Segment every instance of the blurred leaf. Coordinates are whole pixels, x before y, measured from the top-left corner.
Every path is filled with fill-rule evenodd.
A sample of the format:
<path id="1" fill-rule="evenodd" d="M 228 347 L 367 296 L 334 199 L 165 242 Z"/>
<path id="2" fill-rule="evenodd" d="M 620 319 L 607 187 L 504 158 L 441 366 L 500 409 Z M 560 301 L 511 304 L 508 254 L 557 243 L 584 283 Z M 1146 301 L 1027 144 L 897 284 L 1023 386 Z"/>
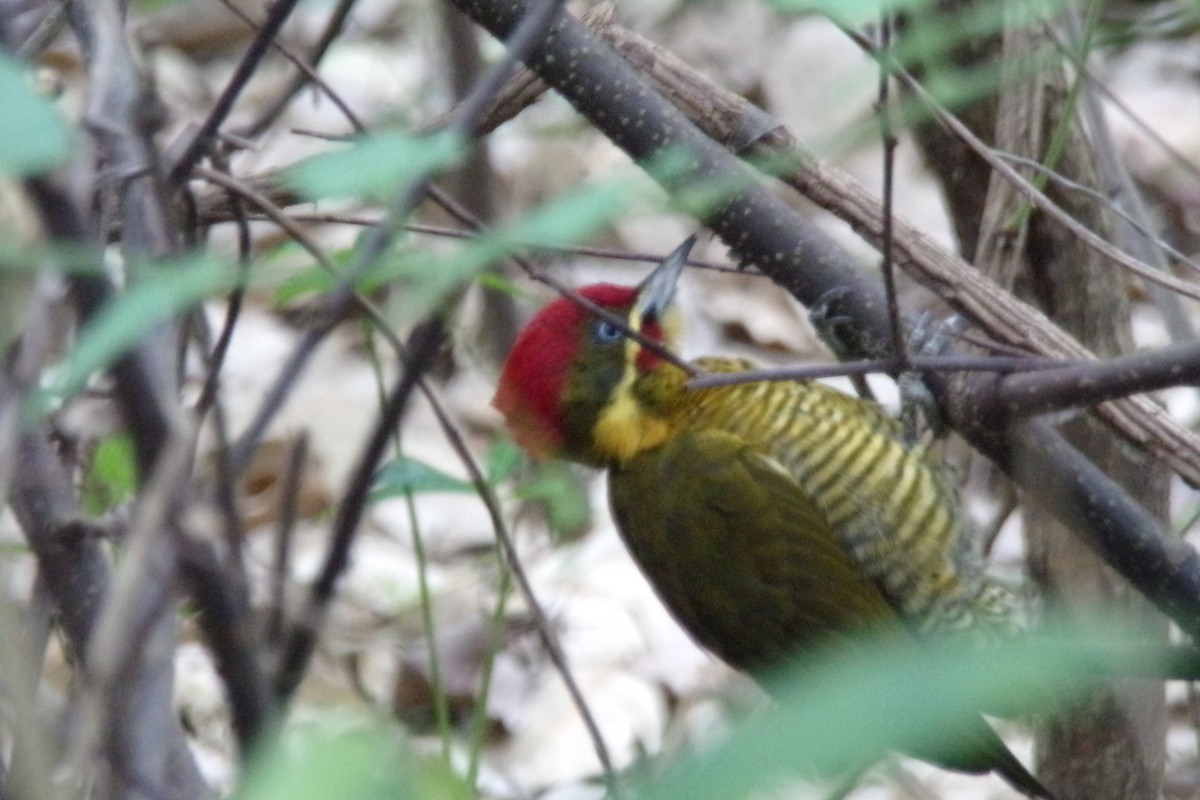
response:
<path id="1" fill-rule="evenodd" d="M 24 334 L 30 312 L 35 306 L 36 275 L 30 270 L 9 269 L 0 257 L 0 353 L 8 353 L 10 346 Z M 0 219 L 3 219 L 4 209 L 0 208 Z M 0 193 L 4 193 L 4 187 L 0 187 Z"/>
<path id="2" fill-rule="evenodd" d="M 415 494 L 433 492 L 472 493 L 476 491 L 473 483 L 450 475 L 414 458 L 402 455 L 382 466 L 377 472 L 371 494 L 372 502 L 410 493 Z"/>
<path id="3" fill-rule="evenodd" d="M 0 118 L 0 175 L 27 176 L 46 171 L 64 159 L 69 151 L 69 137 L 67 128 L 54 105 L 30 86 L 28 70 L 24 64 L 4 53 L 0 53 L 0 93 L 4 106 Z"/>
<path id="4" fill-rule="evenodd" d="M 602 229 L 618 216 L 649 197 L 649 183 L 640 174 L 628 173 L 556 198 L 505 228 L 493 231 L 465 243 L 450 255 L 437 255 L 425 250 L 393 250 L 380 259 L 357 284 L 359 291 L 369 291 L 388 282 L 405 280 L 404 290 L 400 297 L 400 315 L 410 320 L 435 308 L 452 293 L 479 276 L 491 265 L 517 251 L 531 247 L 565 247 L 578 243 Z M 314 269 L 287 280 L 279 291 L 280 297 L 289 298 L 329 288 L 335 281 Z M 369 172 L 377 175 L 381 167 L 372 161 Z M 299 174 L 306 174 L 307 165 L 300 165 Z M 348 155 L 340 153 L 320 158 Z"/>
<path id="5" fill-rule="evenodd" d="M 139 13 L 150 14 L 168 9 L 175 6 L 183 5 L 188 0 L 138 0 L 137 9 Z"/>
<path id="6" fill-rule="evenodd" d="M 981 38 L 1000 36 L 1006 24 L 1019 27 L 1040 25 L 1067 8 L 1069 0 L 1014 0 L 1007 3 L 983 3 L 952 5 L 934 5 L 915 14 L 896 43 L 894 56 L 904 64 L 920 63 L 941 65 L 944 60 L 952 60 L 963 45 L 979 46 Z M 994 58 L 997 69 L 1000 57 L 998 50 Z"/>
<path id="7" fill-rule="evenodd" d="M 104 438 L 93 454 L 82 488 L 82 499 L 85 511 L 94 516 L 99 516 L 133 496 L 137 487 L 137 471 L 132 439 L 128 434 L 120 433 Z"/>
<path id="8" fill-rule="evenodd" d="M 93 373 L 108 366 L 156 328 L 215 293 L 232 288 L 238 280 L 236 271 L 217 261 L 197 259 L 190 262 L 155 265 L 142 270 L 135 285 L 115 297 L 90 320 L 50 386 L 38 398 L 43 408 L 55 398 L 72 394 L 81 389 Z"/>
<path id="9" fill-rule="evenodd" d="M 419 317 L 434 309 L 446 298 L 498 261 L 519 250 L 531 247 L 569 247 L 593 235 L 649 197 L 646 180 L 630 173 L 555 198 L 503 229 L 495 230 L 464 245 L 450 257 L 439 257 L 423 253 L 393 260 L 380 266 L 381 274 L 391 278 L 408 278 L 409 282 L 401 299 L 401 315 L 408 319 Z"/>
<path id="10" fill-rule="evenodd" d="M 516 493 L 517 497 L 538 504 L 542 509 L 552 533 L 559 541 L 573 539 L 586 530 L 591 522 L 591 505 L 583 483 L 577 472 L 566 465 L 558 462 L 547 462 L 536 466 L 534 476 L 519 487 Z"/>
<path id="11" fill-rule="evenodd" d="M 335 197 L 369 197 L 388 193 L 422 176 L 454 164 L 465 153 L 461 137 L 445 132 L 418 137 L 397 133 L 380 134 L 357 142 L 344 150 L 319 155 L 303 161 L 287 169 L 285 181 L 312 199 Z"/>
<path id="12" fill-rule="evenodd" d="M 522 452 L 514 442 L 506 438 L 500 438 L 493 443 L 487 452 L 485 468 L 488 482 L 493 486 L 504 481 L 513 475 L 522 460 Z"/>
<path id="13" fill-rule="evenodd" d="M 281 281 L 275 292 L 275 304 L 282 306 L 305 296 L 320 294 L 331 290 L 338 285 L 343 276 L 341 269 L 352 263 L 355 253 L 354 248 L 344 248 L 329 255 L 334 265 L 339 268 L 337 272 L 332 272 L 319 263 L 299 272 L 294 272 Z M 427 252 L 410 247 L 392 251 L 381 258 L 378 264 L 360 277 L 354 286 L 360 293 L 369 294 L 396 277 L 396 270 L 389 270 L 389 265 L 402 264 L 399 274 L 409 274 L 409 265 L 419 260 L 428 258 Z M 359 240 L 367 235 L 368 230 L 360 231 Z"/>
<path id="14" fill-rule="evenodd" d="M 1200 503 L 1193 503 L 1172 525 L 1173 532 L 1177 536 L 1187 535 L 1200 519 Z"/>
<path id="15" fill-rule="evenodd" d="M 890 0 L 882 4 L 874 0 L 768 0 L 773 7 L 791 14 L 817 13 L 827 17 L 842 27 L 856 29 L 878 23 L 883 10 L 905 14 L 904 32 L 894 40 L 891 55 L 896 61 L 917 73 L 926 87 L 939 101 L 953 109 L 994 94 L 1001 86 L 1002 71 L 998 53 L 991 62 L 956 63 L 964 46 L 976 46 L 981 39 L 1000 35 L 1006 24 L 1018 27 L 1042 25 L 1066 8 L 1068 0 L 1015 0 L 1005 3 L 936 4 L 925 0 Z M 1023 79 L 1061 61 L 1061 55 L 1053 45 L 1044 45 L 1044 52 L 1026 62 L 1010 65 L 1020 71 L 1011 73 L 1014 79 Z M 919 123 L 930 119 L 928 110 L 910 111 L 908 118 Z M 919 110 L 920 104 L 909 101 Z"/>
<path id="16" fill-rule="evenodd" d="M 805 14 L 819 14 L 830 18 L 842 25 L 857 28 L 867 24 L 877 23 L 885 11 L 894 13 L 919 10 L 932 4 L 932 0 L 767 0 L 767 5 L 785 13 L 798 15 Z"/>
<path id="17" fill-rule="evenodd" d="M 238 800 L 392 800 L 399 798 L 420 798 L 424 800 L 467 800 L 473 795 L 442 763 L 417 757 L 402 750 L 396 734 L 380 727 L 365 725 L 349 732 L 336 732 L 327 720 L 287 737 L 288 742 L 276 742 L 256 759 L 242 788 L 234 797 Z"/>
<path id="18" fill-rule="evenodd" d="M 484 272 L 479 276 L 478 281 L 481 286 L 488 289 L 494 289 L 510 295 L 521 296 L 526 296 L 527 293 L 513 281 L 496 272 Z"/>
<path id="19" fill-rule="evenodd" d="M 335 277 L 321 264 L 314 262 L 312 255 L 299 244 L 290 241 L 273 248 L 254 261 L 253 270 L 257 281 L 264 282 L 265 275 L 271 283 L 272 299 L 275 306 L 282 307 L 300 298 L 325 292 L 335 286 Z M 326 257 L 336 266 L 344 266 L 352 255 L 351 247 L 326 252 Z"/>
<path id="20" fill-rule="evenodd" d="M 548 247 L 568 247 L 578 243 L 606 226 L 637 203 L 644 202 L 647 197 L 647 183 L 637 175 L 628 173 L 600 183 L 588 185 L 557 197 L 521 218 L 496 237 L 498 246 L 508 248 L 523 243 Z"/>
<path id="21" fill-rule="evenodd" d="M 320 294 L 330 290 L 334 284 L 334 279 L 328 271 L 319 266 L 314 266 L 288 276 L 277 286 L 273 296 L 273 302 L 276 307 L 286 306 L 296 300 L 306 296 Z"/>
<path id="22" fill-rule="evenodd" d="M 807 777 L 833 777 L 859 770 L 889 750 L 948 752 L 961 741 L 963 720 L 976 720 L 979 708 L 1020 707 L 1041 710 L 1070 698 L 1070 690 L 1081 685 L 1080 675 L 1093 660 L 1093 652 L 1048 639 L 1035 641 L 1016 640 L 996 648 L 969 647 L 962 643 L 858 642 L 817 662 L 803 663 L 769 683 L 778 702 L 740 727 L 726 740 L 671 765 L 637 794 L 644 799 L 724 800 L 759 792 L 803 771 Z"/>

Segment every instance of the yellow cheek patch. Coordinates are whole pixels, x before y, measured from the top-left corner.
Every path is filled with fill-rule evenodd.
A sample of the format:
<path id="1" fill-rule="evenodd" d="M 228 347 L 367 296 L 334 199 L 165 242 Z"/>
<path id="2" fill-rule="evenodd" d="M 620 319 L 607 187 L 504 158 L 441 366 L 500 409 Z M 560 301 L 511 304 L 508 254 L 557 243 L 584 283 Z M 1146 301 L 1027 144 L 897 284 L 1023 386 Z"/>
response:
<path id="1" fill-rule="evenodd" d="M 632 396 L 627 392 L 617 396 L 601 413 L 594 429 L 593 437 L 597 452 L 621 462 L 625 462 L 642 451 L 662 444 L 667 438 L 669 431 L 668 425 L 663 419 L 647 415 Z"/>
<path id="2" fill-rule="evenodd" d="M 662 343 L 670 349 L 675 350 L 675 345 L 679 340 L 682 327 L 682 316 L 678 309 L 672 307 L 668 309 L 661 322 L 662 333 L 661 338 Z"/>
<path id="3" fill-rule="evenodd" d="M 611 399 L 601 412 L 593 430 L 593 439 L 596 450 L 604 456 L 623 463 L 642 451 L 662 444 L 668 436 L 669 429 L 665 419 L 647 414 L 633 393 L 633 385 L 637 377 L 636 361 L 641 349 L 636 341 L 628 340 L 625 345 L 626 361 L 623 377 L 610 395 Z"/>

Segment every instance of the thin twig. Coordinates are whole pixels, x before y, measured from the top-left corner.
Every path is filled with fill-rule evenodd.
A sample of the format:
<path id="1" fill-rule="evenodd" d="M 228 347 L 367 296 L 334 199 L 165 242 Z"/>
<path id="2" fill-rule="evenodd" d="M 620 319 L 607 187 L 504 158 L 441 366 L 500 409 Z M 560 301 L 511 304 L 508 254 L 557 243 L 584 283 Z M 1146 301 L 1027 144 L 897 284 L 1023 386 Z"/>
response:
<path id="1" fill-rule="evenodd" d="M 656 263 L 662 259 L 660 255 L 643 251 L 620 250 L 616 248 L 584 245 L 559 246 L 532 242 L 518 242 L 516 246 L 528 251 L 565 256 L 582 256 L 627 262 Z M 368 227 L 379 223 L 378 215 L 330 212 L 326 213 L 284 212 L 291 223 L 324 224 L 341 224 Z M 479 238 L 481 230 L 473 227 L 461 228 L 422 223 L 407 223 L 401 227 L 406 232 L 459 240 L 474 240 Z M 715 263 L 711 261 L 689 257 L 686 262 L 687 267 L 713 272 L 767 278 L 761 272 Z M 278 222 L 278 217 L 251 211 L 246 218 L 257 221 L 268 219 Z M 214 213 L 205 220 L 210 223 L 229 221 L 228 217 Z M 253 178 L 240 180 L 241 184 L 250 191 Z M 538 271 L 531 264 L 526 271 L 529 275 Z M 513 255 L 508 257 L 514 260 L 520 257 Z"/>
<path id="2" fill-rule="evenodd" d="M 290 697 L 305 673 L 338 579 L 349 563 L 350 548 L 364 512 L 376 466 L 390 435 L 407 408 L 409 397 L 446 335 L 438 314 L 415 328 L 402 374 L 388 400 L 361 456 L 334 523 L 327 556 L 283 655 L 275 684 L 276 696 L 283 701 Z M 524 18 L 511 37 L 506 57 L 488 73 L 459 109 L 454 121 L 458 132 L 470 133 L 512 68 L 544 34 L 546 28 L 560 11 L 561 0 L 543 0 Z M 400 223 L 424 194 L 430 179 L 425 175 L 406 188 L 389 208 L 383 223 L 371 230 L 338 288 L 331 295 L 325 307 L 331 321 L 353 301 L 354 286 L 361 274 L 373 264 L 390 244 Z M 300 343 L 238 446 L 244 459 L 316 345 L 334 323 L 328 321 Z"/>
<path id="3" fill-rule="evenodd" d="M 763 381 L 814 379 L 880 373 L 893 375 L 906 369 L 928 372 L 991 372 L 1006 374 L 989 400 L 988 409 L 995 420 L 1024 417 L 1096 404 L 1127 396 L 1200 381 L 1200 342 L 1193 341 L 1109 359 L 1069 362 L 1050 359 L 973 356 L 912 356 L 907 359 L 891 358 L 701 375 L 688 382 L 688 388 L 695 390 Z"/>
<path id="4" fill-rule="evenodd" d="M 440 646 L 433 610 L 433 601 L 428 578 L 428 561 L 413 489 L 405 487 L 404 496 L 410 529 L 414 557 L 416 564 L 422 624 L 429 650 L 428 658 L 429 676 L 437 729 L 441 740 L 442 756 L 447 763 L 451 763 L 452 753 L 452 735 L 449 705 L 444 678 Z M 477 713 L 486 717 L 487 712 L 486 705 L 480 705 Z"/>
<path id="5" fill-rule="evenodd" d="M 1163 271 L 1171 270 L 1163 237 L 1147 232 L 1152 228 L 1151 217 L 1143 193 L 1135 183 L 1125 159 L 1118 152 L 1098 90 L 1108 91 L 1087 67 L 1085 53 L 1077 53 L 1074 48 L 1066 47 L 1064 51 L 1070 59 L 1083 66 L 1078 72 L 1086 81 L 1083 108 L 1084 119 L 1090 132 L 1097 167 L 1103 176 L 1104 182 L 1110 184 L 1113 195 L 1113 205 L 1138 222 L 1127 227 L 1118 225 L 1115 238 L 1127 251 Z M 1193 339 L 1194 326 L 1181 298 L 1159 286 L 1147 284 L 1147 292 L 1152 302 L 1161 311 L 1165 327 L 1172 341 L 1179 342 Z M 1045 28 L 1061 49 L 1065 44 L 1056 26 L 1047 22 Z M 1079 27 L 1078 13 L 1068 7 L 1063 16 L 1069 26 Z M 1192 175 L 1198 174 L 1195 166 L 1190 164 Z M 1136 124 L 1145 125 L 1141 120 L 1135 120 Z M 1118 102 L 1118 107 L 1129 110 Z"/>
<path id="6" fill-rule="evenodd" d="M 238 280 L 226 303 L 225 316 L 220 333 L 207 359 L 205 380 L 193 411 L 201 420 L 217 397 L 222 369 L 240 316 L 249 272 L 251 251 L 251 239 L 245 205 L 241 196 L 232 187 L 226 187 L 238 234 Z M 228 174 L 226 170 L 218 174 Z"/>
<path id="7" fill-rule="evenodd" d="M 35 60 L 58 36 L 66 25 L 66 19 L 65 10 L 62 5 L 56 5 L 46 9 L 46 14 L 23 42 L 16 49 L 17 56 L 24 60 Z"/>
<path id="8" fill-rule="evenodd" d="M 338 4 L 332 11 L 321 34 L 306 57 L 297 57 L 280 43 L 276 42 L 276 46 L 282 54 L 292 62 L 298 70 L 289 83 L 268 107 L 262 111 L 254 121 L 239 130 L 237 134 L 251 138 L 263 133 L 285 110 L 293 97 L 310 82 L 319 87 L 359 132 L 366 130 L 361 122 L 337 93 L 323 80 L 315 69 L 331 45 L 341 33 L 356 0 L 339 0 Z M 242 13 L 236 4 L 222 0 L 226 7 L 241 17 Z"/>
<path id="9" fill-rule="evenodd" d="M 822 364 L 801 365 L 777 368 L 758 369 L 727 373 L 700 373 L 687 383 L 689 389 L 696 390 L 766 381 L 806 380 L 879 374 L 895 375 L 908 370 L 924 372 L 994 372 L 999 373 L 1044 372 L 1081 364 L 1093 364 L 1097 362 L 1071 362 L 1033 357 L 1005 357 L 949 355 L 937 356 L 912 355 L 904 359 L 894 357 Z"/>
<path id="10" fill-rule="evenodd" d="M 427 368 L 443 342 L 445 330 L 437 318 L 421 323 L 413 333 L 402 373 L 389 395 L 349 481 L 346 492 L 333 523 L 326 557 L 284 648 L 274 683 L 274 690 L 278 702 L 283 705 L 290 699 L 305 674 L 337 583 L 349 564 L 351 549 L 366 507 L 378 463 L 395 427 L 400 423 L 420 376 Z"/>
<path id="11" fill-rule="evenodd" d="M 177 572 L 202 612 L 199 616 L 199 625 L 210 648 L 228 700 L 232 725 L 243 759 L 249 756 L 272 720 L 274 712 L 273 701 L 256 648 L 246 645 L 255 639 L 257 621 L 251 614 L 239 581 L 224 577 L 228 569 L 208 543 L 181 532 Z"/>
<path id="12" fill-rule="evenodd" d="M 1200 342 L 1194 340 L 1149 351 L 1145 351 L 1103 360 L 1083 362 L 1037 373 L 1008 375 L 1000 382 L 988 404 L 990 409 L 1016 418 L 1095 404 L 1136 393 L 1143 393 L 1176 386 L 1192 384 L 1200 381 Z"/>
<path id="13" fill-rule="evenodd" d="M 1110 212 L 1118 216 L 1136 231 L 1154 242 L 1155 246 L 1192 270 L 1200 273 L 1200 263 L 1171 245 L 1131 214 L 1123 209 L 1106 193 L 1074 181 L 1033 159 L 993 150 L 998 157 L 1015 164 L 1020 164 L 1040 172 L 1066 189 L 1086 195 L 1094 199 Z"/>
<path id="14" fill-rule="evenodd" d="M 177 565 L 178 542 L 174 520 L 178 519 L 191 465 L 189 442 L 173 437 L 153 474 L 146 477 L 133 525 L 126 539 L 122 564 L 98 619 L 88 647 L 88 676 L 80 734 L 73 762 L 86 765 L 97 749 L 103 753 L 111 771 L 104 797 L 129 797 L 128 789 L 142 785 L 156 796 L 167 796 L 171 788 L 169 735 L 178 722 L 168 713 L 159 718 L 145 716 L 158 706 L 169 710 L 172 688 L 177 603 L 172 599 Z"/>
<path id="15" fill-rule="evenodd" d="M 891 76 L 881 61 L 880 65 L 877 107 L 882 147 L 883 169 L 882 201 L 883 205 L 882 258 L 881 266 L 891 331 L 891 353 L 903 363 L 907 360 L 908 353 L 905 343 L 896 285 L 893 254 L 893 212 L 895 151 L 898 145 L 890 108 L 890 92 Z M 880 52 L 890 54 L 894 19 L 892 14 L 885 10 L 880 21 Z"/>
<path id="16" fill-rule="evenodd" d="M 245 529 L 243 520 L 238 510 L 236 480 L 229 468 L 229 431 L 224 406 L 216 389 L 215 376 L 220 368 L 214 364 L 208 346 L 207 328 L 201 310 L 192 313 L 194 335 L 208 375 L 207 384 L 213 385 L 212 401 L 209 405 L 216 442 L 212 484 L 208 494 L 221 519 L 227 556 L 224 573 L 228 586 L 217 587 L 213 596 L 219 598 L 226 594 L 239 596 L 244 600 L 248 597 L 248 582 L 244 558 Z M 203 424 L 203 417 L 198 411 L 193 413 L 193 422 L 197 427 Z M 198 445 L 198 440 L 193 440 L 193 446 Z"/>
<path id="17" fill-rule="evenodd" d="M 270 581 L 270 603 L 266 627 L 268 641 L 276 646 L 283 641 L 287 604 L 287 588 L 290 577 L 292 543 L 299 511 L 299 501 L 308 451 L 308 435 L 301 431 L 291 443 L 288 449 L 288 457 L 283 475 L 275 531 L 275 542 Z"/>
<path id="18" fill-rule="evenodd" d="M 296 346 L 266 394 L 252 420 L 234 447 L 231 459 L 235 474 L 245 467 L 250 454 L 319 344 L 329 333 L 354 301 L 356 283 L 389 248 L 402 224 L 428 190 L 431 178 L 428 173 L 415 178 L 388 206 L 383 220 L 368 232 L 338 284 L 328 295 L 322 309 L 323 321 L 309 330 Z M 471 135 L 515 65 L 535 44 L 560 11 L 563 0 L 540 0 L 513 33 L 505 57 L 490 70 L 455 111 L 450 130 L 465 136 Z"/>
<path id="19" fill-rule="evenodd" d="M 885 62 L 894 75 L 928 106 L 939 122 L 947 126 L 1002 177 L 1013 185 L 1032 205 L 1065 227 L 1091 249 L 1147 281 L 1157 284 L 1200 301 L 1200 287 L 1159 271 L 1119 249 L 1091 231 L 1027 181 L 1001 158 L 925 89 L 923 85 L 898 63 L 881 53 L 871 41 L 854 30 L 844 29 L 846 34 L 865 51 Z"/>
<path id="20" fill-rule="evenodd" d="M 485 505 L 505 563 L 514 580 L 531 616 L 543 646 L 581 717 L 604 773 L 610 799 L 620 797 L 616 773 L 603 735 L 571 670 L 566 656 L 543 607 L 532 587 L 522 565 L 515 544 L 501 513 L 500 505 L 493 488 L 487 480 L 457 427 L 433 392 L 426 389 L 426 396 L 447 440 L 465 467 L 477 494 Z"/>
<path id="21" fill-rule="evenodd" d="M 280 226 L 289 237 L 307 251 L 325 271 L 335 278 L 341 276 L 341 270 L 316 242 L 296 223 L 294 215 L 288 215 L 267 197 L 242 181 L 227 175 L 199 166 L 193 171 L 197 176 L 228 189 L 241 196 L 261 210 L 262 216 Z M 382 313 L 367 297 L 355 290 L 350 301 L 371 320 L 376 330 L 388 339 L 390 346 L 399 354 L 403 354 L 403 344 L 391 329 Z M 377 221 L 371 224 L 381 224 Z"/>
<path id="22" fill-rule="evenodd" d="M 190 141 L 169 172 L 169 179 L 172 184 L 179 185 L 185 181 L 193 168 L 208 150 L 218 130 L 230 113 L 236 100 L 246 86 L 297 4 L 299 0 L 276 0 L 268 9 L 267 16 L 206 119 Z"/>
<path id="23" fill-rule="evenodd" d="M 1135 126 L 1178 166 L 1189 173 L 1195 181 L 1200 181 L 1200 167 L 1186 155 L 1175 147 L 1131 108 L 1116 92 L 1109 88 L 1084 57 L 1068 44 L 1062 35 L 1053 25 L 1046 24 L 1046 30 L 1064 56 L 1071 60 L 1073 69 L 1077 70 L 1087 78 L 1090 85 L 1098 90 L 1110 102 Z"/>

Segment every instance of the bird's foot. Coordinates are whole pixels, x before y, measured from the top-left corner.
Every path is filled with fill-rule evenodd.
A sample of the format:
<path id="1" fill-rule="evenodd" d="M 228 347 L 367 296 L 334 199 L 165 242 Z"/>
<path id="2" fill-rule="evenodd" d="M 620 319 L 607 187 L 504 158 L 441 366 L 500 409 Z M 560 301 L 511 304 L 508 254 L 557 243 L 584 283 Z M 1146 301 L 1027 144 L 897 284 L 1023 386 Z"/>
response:
<path id="1" fill-rule="evenodd" d="M 830 349 L 839 360 L 845 361 L 861 355 L 861 351 L 857 344 L 859 338 L 853 327 L 853 319 L 847 315 L 837 313 L 835 308 L 841 300 L 851 293 L 850 287 L 836 287 L 825 292 L 809 308 L 808 313 L 810 322 L 819 337 Z M 864 399 L 872 401 L 876 399 L 863 375 L 853 375 L 849 377 L 858 395 Z"/>
<path id="2" fill-rule="evenodd" d="M 809 320 L 819 337 L 834 353 L 840 359 L 849 358 L 852 354 L 852 343 L 855 337 L 847 328 L 853 321 L 851 317 L 837 312 L 836 308 L 842 299 L 848 296 L 851 291 L 848 287 L 836 287 L 825 292 L 810 306 L 808 312 Z"/>
<path id="3" fill-rule="evenodd" d="M 931 312 L 924 312 L 917 320 L 908 338 L 909 353 L 923 356 L 936 356 L 944 354 L 968 326 L 965 318 L 957 314 L 953 314 L 943 319 L 935 319 Z"/>
<path id="4" fill-rule="evenodd" d="M 905 440 L 911 444 L 916 442 L 920 435 L 920 420 L 924 418 L 925 426 L 935 438 L 942 438 L 948 430 L 948 423 L 933 395 L 925 383 L 920 372 L 911 370 L 901 373 L 897 381 L 901 399 L 901 419 Z M 956 314 L 941 320 L 935 320 L 930 312 L 926 312 L 919 317 L 908 338 L 909 353 L 921 356 L 938 356 L 946 352 L 966 327 L 966 319 Z"/>

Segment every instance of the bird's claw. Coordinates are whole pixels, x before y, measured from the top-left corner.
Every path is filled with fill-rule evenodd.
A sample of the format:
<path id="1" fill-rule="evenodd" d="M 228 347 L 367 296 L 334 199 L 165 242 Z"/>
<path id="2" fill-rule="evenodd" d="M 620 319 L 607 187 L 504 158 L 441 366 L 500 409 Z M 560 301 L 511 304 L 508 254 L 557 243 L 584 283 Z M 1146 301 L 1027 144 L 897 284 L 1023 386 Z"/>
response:
<path id="1" fill-rule="evenodd" d="M 967 327 L 967 320 L 960 315 L 954 314 L 942 319 L 935 319 L 932 312 L 924 312 L 919 316 L 908 337 L 909 352 L 917 355 L 928 356 L 943 355 Z"/>
<path id="2" fill-rule="evenodd" d="M 900 419 L 905 443 L 911 446 L 917 444 L 922 431 L 921 420 L 924 419 L 925 427 L 935 439 L 943 437 L 949 428 L 939 405 L 920 374 L 914 371 L 907 371 L 900 374 L 897 380 L 897 384 L 900 396 Z"/>
<path id="3" fill-rule="evenodd" d="M 920 436 L 920 418 L 924 418 L 925 426 L 935 438 L 942 438 L 948 430 L 948 423 L 933 395 L 918 371 L 906 371 L 900 375 L 897 381 L 901 399 L 901 419 L 905 440 L 910 444 L 915 443 Z M 916 321 L 908 338 L 909 353 L 922 356 L 935 356 L 944 354 L 961 334 L 967 325 L 966 320 L 958 314 L 936 321 L 931 312 L 924 312 Z"/>
<path id="4" fill-rule="evenodd" d="M 850 316 L 835 313 L 833 307 L 852 292 L 848 287 L 836 287 L 823 293 L 809 308 L 808 314 L 810 322 L 823 342 L 841 359 L 849 358 L 853 353 L 852 343 L 854 338 L 845 328 L 854 321 Z"/>

